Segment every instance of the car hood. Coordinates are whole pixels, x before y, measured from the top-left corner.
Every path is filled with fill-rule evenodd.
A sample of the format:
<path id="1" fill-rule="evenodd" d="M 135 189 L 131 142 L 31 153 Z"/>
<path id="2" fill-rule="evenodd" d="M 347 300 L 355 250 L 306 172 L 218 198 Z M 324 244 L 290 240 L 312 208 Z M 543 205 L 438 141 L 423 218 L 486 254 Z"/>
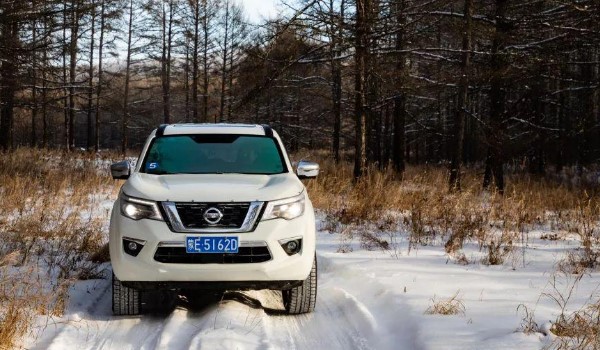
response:
<path id="1" fill-rule="evenodd" d="M 192 174 L 158 175 L 142 173 L 133 173 L 123 187 L 123 192 L 129 196 L 157 201 L 164 201 L 187 202 L 193 201 L 200 202 L 231 202 L 268 201 L 290 197 L 300 194 L 304 189 L 302 182 L 292 173 L 269 175 L 223 174 Z"/>

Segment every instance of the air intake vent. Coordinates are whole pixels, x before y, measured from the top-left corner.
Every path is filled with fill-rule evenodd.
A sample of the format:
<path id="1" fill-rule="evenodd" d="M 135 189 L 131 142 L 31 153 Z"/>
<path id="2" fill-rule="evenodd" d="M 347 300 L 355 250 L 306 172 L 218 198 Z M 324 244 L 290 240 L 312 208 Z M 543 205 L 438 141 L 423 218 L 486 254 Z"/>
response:
<path id="1" fill-rule="evenodd" d="M 258 247 L 239 247 L 238 253 L 213 253 L 207 254 L 187 253 L 185 247 L 159 247 L 154 256 L 154 260 L 162 263 L 183 264 L 229 264 L 252 263 L 259 263 L 271 260 L 271 254 L 266 246 Z"/>

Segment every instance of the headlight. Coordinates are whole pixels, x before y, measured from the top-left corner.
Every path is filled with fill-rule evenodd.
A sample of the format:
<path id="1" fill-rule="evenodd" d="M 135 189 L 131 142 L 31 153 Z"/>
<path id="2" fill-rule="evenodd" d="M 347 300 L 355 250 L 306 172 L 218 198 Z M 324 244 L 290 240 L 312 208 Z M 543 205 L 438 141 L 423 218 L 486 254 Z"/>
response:
<path id="1" fill-rule="evenodd" d="M 286 199 L 269 202 L 266 208 L 265 212 L 263 216 L 263 220 L 268 220 L 278 218 L 282 218 L 288 220 L 290 220 L 300 216 L 304 213 L 305 207 L 305 193 L 300 194 L 300 195 Z"/>
<path id="2" fill-rule="evenodd" d="M 163 221 L 163 219 L 156 202 L 126 196 L 125 194 L 121 194 L 120 204 L 121 214 L 125 216 L 134 220 L 146 219 L 150 219 Z"/>

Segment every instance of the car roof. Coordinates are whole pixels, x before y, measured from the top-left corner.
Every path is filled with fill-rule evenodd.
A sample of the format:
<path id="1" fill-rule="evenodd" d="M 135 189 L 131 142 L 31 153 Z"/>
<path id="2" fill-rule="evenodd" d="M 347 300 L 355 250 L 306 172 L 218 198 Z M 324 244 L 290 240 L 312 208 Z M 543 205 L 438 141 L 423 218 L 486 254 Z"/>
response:
<path id="1" fill-rule="evenodd" d="M 172 124 L 162 125 L 156 130 L 157 136 L 166 135 L 197 134 L 231 134 L 254 135 L 260 135 L 262 136 L 267 135 L 272 132 L 269 126 L 264 126 L 253 124 L 244 124 L 222 123 L 215 124 L 209 123 L 196 124 L 192 123 L 188 123 L 184 124 Z"/>

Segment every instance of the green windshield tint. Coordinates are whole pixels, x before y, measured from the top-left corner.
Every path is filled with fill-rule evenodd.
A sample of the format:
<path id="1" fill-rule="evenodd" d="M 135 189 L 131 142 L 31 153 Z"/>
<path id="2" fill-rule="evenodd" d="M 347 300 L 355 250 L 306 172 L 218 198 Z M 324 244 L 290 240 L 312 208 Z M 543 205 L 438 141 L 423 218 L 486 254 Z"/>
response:
<path id="1" fill-rule="evenodd" d="M 175 136 L 165 136 L 154 139 L 147 154 L 143 167 L 143 171 L 152 174 L 203 173 L 230 173 L 271 174 L 282 173 L 285 169 L 281 155 L 275 140 L 268 137 L 236 135 L 179 135 Z"/>

